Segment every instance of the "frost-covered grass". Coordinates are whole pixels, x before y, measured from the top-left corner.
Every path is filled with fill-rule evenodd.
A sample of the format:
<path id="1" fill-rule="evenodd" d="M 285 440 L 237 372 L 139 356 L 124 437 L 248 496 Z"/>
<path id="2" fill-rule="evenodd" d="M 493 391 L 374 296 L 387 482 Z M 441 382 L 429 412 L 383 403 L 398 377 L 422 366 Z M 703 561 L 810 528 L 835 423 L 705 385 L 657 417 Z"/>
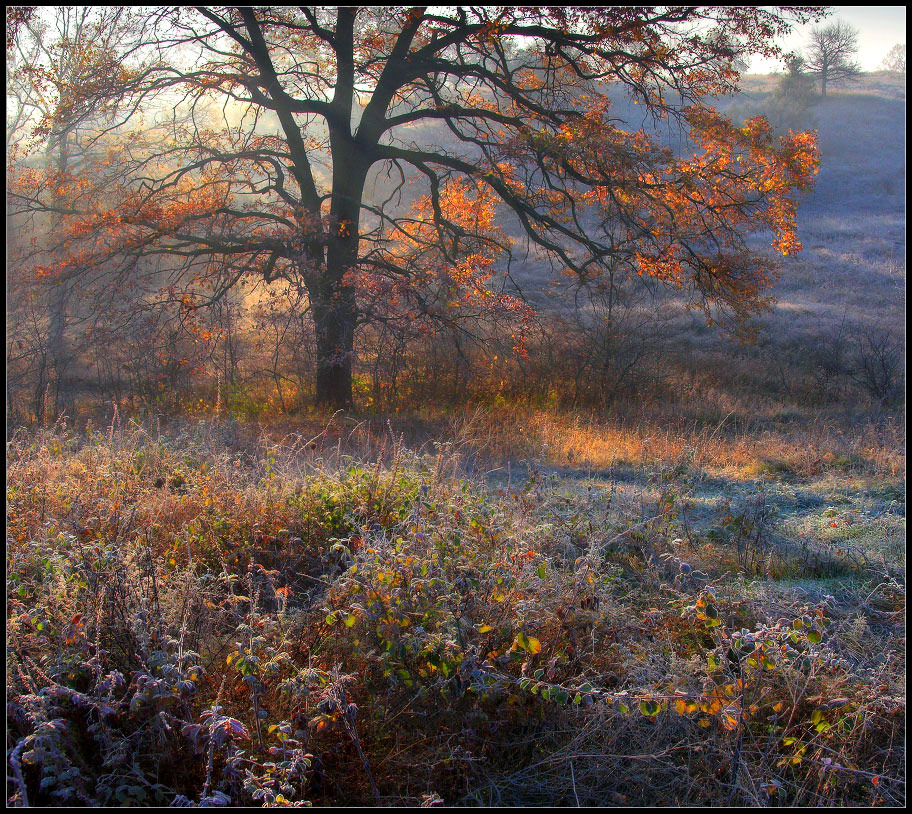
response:
<path id="1" fill-rule="evenodd" d="M 571 417 L 531 415 L 522 434 L 498 416 L 476 413 L 469 419 L 427 422 L 408 445 L 391 422 L 333 423 L 313 433 L 212 421 L 114 424 L 99 431 L 19 430 L 8 444 L 8 694 L 10 801 L 15 804 L 431 804 L 872 804 L 904 801 L 904 566 L 897 543 L 905 525 L 901 449 L 797 451 L 796 435 L 773 450 L 789 465 L 752 471 L 758 451 L 723 428 L 656 435 Z"/>

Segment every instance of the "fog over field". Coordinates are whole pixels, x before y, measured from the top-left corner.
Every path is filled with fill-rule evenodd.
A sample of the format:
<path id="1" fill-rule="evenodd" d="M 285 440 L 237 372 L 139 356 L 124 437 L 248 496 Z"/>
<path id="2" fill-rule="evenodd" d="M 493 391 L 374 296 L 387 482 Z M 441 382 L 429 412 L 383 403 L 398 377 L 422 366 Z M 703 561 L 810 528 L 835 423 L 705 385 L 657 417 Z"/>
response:
<path id="1" fill-rule="evenodd" d="M 822 162 L 815 190 L 804 197 L 799 212 L 799 230 L 804 249 L 795 262 L 787 264 L 775 291 L 778 300 L 777 311 L 787 311 L 790 324 L 796 329 L 811 332 L 817 318 L 829 323 L 840 321 L 847 310 L 852 318 L 902 331 L 905 303 L 905 127 L 906 107 L 904 79 L 884 74 L 865 75 L 852 89 L 837 90 L 794 117 L 781 122 L 786 126 L 817 129 Z M 747 114 L 755 103 L 761 111 L 769 93 L 769 80 L 747 77 L 744 83 L 746 100 L 736 99 L 732 107 Z"/>

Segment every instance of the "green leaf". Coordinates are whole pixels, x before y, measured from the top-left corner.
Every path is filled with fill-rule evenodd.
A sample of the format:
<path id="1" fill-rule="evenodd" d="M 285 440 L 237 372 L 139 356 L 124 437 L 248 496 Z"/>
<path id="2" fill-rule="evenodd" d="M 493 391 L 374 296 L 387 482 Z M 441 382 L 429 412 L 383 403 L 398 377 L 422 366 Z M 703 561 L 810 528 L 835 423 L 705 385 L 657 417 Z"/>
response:
<path id="1" fill-rule="evenodd" d="M 642 714 L 648 717 L 655 717 L 661 710 L 661 705 L 657 702 L 650 699 L 644 699 L 640 701 L 639 707 Z"/>

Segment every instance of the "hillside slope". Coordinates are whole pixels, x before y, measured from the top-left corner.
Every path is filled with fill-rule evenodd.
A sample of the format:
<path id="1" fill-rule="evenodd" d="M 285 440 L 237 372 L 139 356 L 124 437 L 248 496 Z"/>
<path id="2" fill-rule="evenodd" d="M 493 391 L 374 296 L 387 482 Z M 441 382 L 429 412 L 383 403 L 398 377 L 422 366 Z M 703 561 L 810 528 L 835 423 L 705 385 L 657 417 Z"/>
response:
<path id="1" fill-rule="evenodd" d="M 817 128 L 822 161 L 815 191 L 805 197 L 799 211 L 799 235 L 805 248 L 796 260 L 784 264 L 782 277 L 774 290 L 779 302 L 771 319 L 774 325 L 786 318 L 791 328 L 813 333 L 820 323 L 840 322 L 846 313 L 848 320 L 902 331 L 905 293 L 905 80 L 888 74 L 868 74 L 852 88 L 833 91 L 824 99 L 819 99 L 794 121 L 785 116 L 784 126 Z M 747 77 L 743 97 L 735 101 L 733 113 L 770 112 L 774 85 L 768 77 Z"/>

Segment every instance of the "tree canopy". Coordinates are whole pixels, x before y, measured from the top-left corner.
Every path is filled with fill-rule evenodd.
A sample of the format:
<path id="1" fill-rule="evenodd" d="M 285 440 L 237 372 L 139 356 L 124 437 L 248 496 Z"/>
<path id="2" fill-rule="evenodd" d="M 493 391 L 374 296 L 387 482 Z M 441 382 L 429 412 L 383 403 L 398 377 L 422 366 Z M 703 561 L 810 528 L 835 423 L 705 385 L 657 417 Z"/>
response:
<path id="1" fill-rule="evenodd" d="M 882 63 L 884 69 L 888 71 L 900 73 L 905 73 L 906 69 L 906 48 L 905 43 L 898 43 L 892 47 L 885 57 Z"/>
<path id="2" fill-rule="evenodd" d="M 136 285 L 140 267 L 164 270 L 169 282 L 157 290 L 189 311 L 217 301 L 244 280 L 283 284 L 299 291 L 312 317 L 317 344 L 317 402 L 342 407 L 352 403 L 351 365 L 358 326 L 371 321 L 457 323 L 466 310 L 507 314 L 521 322 L 529 310 L 520 285 L 503 282 L 516 239 L 503 225 L 509 221 L 535 250 L 580 285 L 598 285 L 608 274 L 650 277 L 686 292 L 711 320 L 728 319 L 735 329 L 765 306 L 777 263 L 748 245 L 749 234 L 766 231 L 781 256 L 798 252 L 795 194 L 810 187 L 819 162 L 814 133 L 775 133 L 763 117 L 736 125 L 711 107 L 711 98 L 735 91 L 740 69 L 751 54 L 778 55 L 775 41 L 795 24 L 820 17 L 812 7 L 401 8 L 167 8 L 136 9 L 116 42 L 83 46 L 79 58 L 94 68 L 57 88 L 85 145 L 81 160 L 64 168 L 20 166 L 9 191 L 15 211 L 59 218 L 53 252 L 36 248 L 28 257 L 32 273 L 49 278 L 89 278 L 95 273 L 105 289 Z M 365 194 L 368 178 L 387 178 L 383 200 Z M 623 113 L 621 90 L 642 114 Z M 682 136 L 662 140 L 658 123 Z"/>

